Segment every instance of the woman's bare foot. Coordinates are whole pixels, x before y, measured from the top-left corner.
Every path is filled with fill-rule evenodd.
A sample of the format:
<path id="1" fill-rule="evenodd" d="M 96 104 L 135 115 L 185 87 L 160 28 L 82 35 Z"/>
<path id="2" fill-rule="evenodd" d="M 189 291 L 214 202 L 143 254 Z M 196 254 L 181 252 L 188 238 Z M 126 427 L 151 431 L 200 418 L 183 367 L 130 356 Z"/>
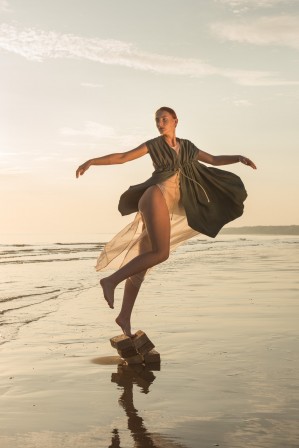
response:
<path id="1" fill-rule="evenodd" d="M 121 319 L 120 317 L 117 317 L 115 320 L 116 323 L 120 326 L 122 330 L 125 335 L 131 338 L 135 336 L 131 333 L 131 327 L 130 320 Z"/>
<path id="2" fill-rule="evenodd" d="M 104 297 L 108 304 L 110 308 L 114 309 L 114 295 L 115 285 L 110 281 L 108 277 L 104 278 L 100 280 L 101 287 L 102 285 L 103 293 Z"/>

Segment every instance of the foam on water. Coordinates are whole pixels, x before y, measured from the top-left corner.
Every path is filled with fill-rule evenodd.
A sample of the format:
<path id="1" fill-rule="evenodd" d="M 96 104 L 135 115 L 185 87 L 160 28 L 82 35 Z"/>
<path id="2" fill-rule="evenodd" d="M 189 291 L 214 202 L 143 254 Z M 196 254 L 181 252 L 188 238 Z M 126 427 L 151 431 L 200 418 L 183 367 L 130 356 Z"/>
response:
<path id="1" fill-rule="evenodd" d="M 60 301 L 70 297 L 70 293 L 74 294 L 94 285 L 97 280 L 93 267 L 98 253 L 102 250 L 104 243 L 68 243 L 59 242 L 51 244 L 0 244 L 0 268 L 1 272 L 0 293 L 0 344 L 7 342 L 15 337 L 22 326 L 37 320 L 55 311 Z"/>

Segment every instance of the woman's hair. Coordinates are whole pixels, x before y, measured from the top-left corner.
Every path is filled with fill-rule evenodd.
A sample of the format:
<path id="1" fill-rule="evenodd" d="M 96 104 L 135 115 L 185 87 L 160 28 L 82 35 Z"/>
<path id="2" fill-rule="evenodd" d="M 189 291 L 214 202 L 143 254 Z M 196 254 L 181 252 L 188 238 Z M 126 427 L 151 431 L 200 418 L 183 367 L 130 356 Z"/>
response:
<path id="1" fill-rule="evenodd" d="M 160 107 L 156 112 L 156 115 L 159 111 L 160 112 L 164 111 L 169 113 L 172 117 L 172 118 L 177 119 L 177 116 L 175 112 L 172 108 L 166 107 L 162 106 L 164 107 Z"/>

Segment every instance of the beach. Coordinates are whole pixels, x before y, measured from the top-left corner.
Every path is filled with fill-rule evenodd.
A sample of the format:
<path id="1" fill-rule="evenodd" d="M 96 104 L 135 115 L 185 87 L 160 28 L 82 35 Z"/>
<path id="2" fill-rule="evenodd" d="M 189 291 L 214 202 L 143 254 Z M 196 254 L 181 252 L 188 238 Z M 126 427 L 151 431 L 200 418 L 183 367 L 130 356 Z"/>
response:
<path id="1" fill-rule="evenodd" d="M 161 367 L 122 366 L 108 339 L 121 333 L 114 321 L 120 307 L 123 284 L 117 287 L 115 309 L 111 311 L 102 296 L 98 281 L 106 274 L 95 272 L 94 268 L 97 256 L 107 239 L 65 240 L 1 244 L 0 344 L 1 367 L 0 392 L 0 448 L 83 448 L 129 448 L 134 447 L 151 448 L 206 448 L 218 446 L 224 448 L 299 448 L 299 439 L 298 278 L 298 236 L 236 235 L 219 235 L 215 240 L 199 235 L 177 249 L 166 262 L 153 269 L 144 282 L 133 313 L 133 330 L 143 329 L 153 342 L 161 356 Z"/>

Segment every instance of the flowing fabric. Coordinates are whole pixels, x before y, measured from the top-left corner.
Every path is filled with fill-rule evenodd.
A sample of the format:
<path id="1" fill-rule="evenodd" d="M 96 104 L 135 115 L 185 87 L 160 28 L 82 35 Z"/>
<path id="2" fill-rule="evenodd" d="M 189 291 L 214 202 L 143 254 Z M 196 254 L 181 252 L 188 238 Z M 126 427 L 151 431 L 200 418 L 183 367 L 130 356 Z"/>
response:
<path id="1" fill-rule="evenodd" d="M 141 213 L 137 212 L 134 220 L 121 231 L 109 242 L 105 246 L 97 261 L 96 270 L 100 271 L 108 269 L 118 269 L 143 252 L 150 250 L 151 246 L 145 226 L 143 223 Z M 190 238 L 198 234 L 198 232 L 189 226 L 184 208 L 180 196 L 180 177 L 178 172 L 171 177 L 162 182 L 157 185 L 160 189 L 165 199 L 169 212 L 170 218 L 170 251 L 172 251 L 185 241 Z M 129 277 L 135 286 L 140 286 L 146 273 L 144 271 L 131 277 Z M 180 147 L 178 144 L 174 149 L 179 154 Z"/>
<path id="2" fill-rule="evenodd" d="M 148 151 L 152 159 L 155 169 L 151 177 L 143 183 L 132 186 L 122 194 L 119 204 L 119 210 L 123 216 L 138 211 L 138 204 L 141 197 L 148 187 L 165 181 L 178 172 L 180 176 L 180 188 L 182 203 L 185 210 L 189 226 L 201 233 L 214 238 L 223 226 L 229 222 L 241 216 L 244 208 L 243 203 L 247 196 L 245 188 L 240 178 L 233 173 L 212 167 L 208 167 L 198 162 L 199 149 L 189 140 L 179 139 L 180 147 L 179 155 L 170 147 L 162 137 L 158 137 L 147 142 Z"/>
<path id="3" fill-rule="evenodd" d="M 97 261 L 96 270 L 117 269 L 127 263 L 141 253 L 151 250 L 151 244 L 141 214 L 138 209 L 138 203 L 144 192 L 153 185 L 158 185 L 165 199 L 169 211 L 171 227 L 170 238 L 170 251 L 174 250 L 179 245 L 196 234 L 201 233 L 214 238 L 224 225 L 242 215 L 244 207 L 243 203 L 247 196 L 243 183 L 238 176 L 230 172 L 202 165 L 197 159 L 200 150 L 189 140 L 176 138 L 179 144 L 176 148 L 170 147 L 161 136 L 146 142 L 147 148 L 155 169 L 151 177 L 146 181 L 140 184 L 132 186 L 120 196 L 119 210 L 123 216 L 135 212 L 136 214 L 133 222 L 128 225 L 109 242 L 105 246 Z M 132 284 L 140 285 L 147 271 L 145 271 L 131 277 Z"/>

